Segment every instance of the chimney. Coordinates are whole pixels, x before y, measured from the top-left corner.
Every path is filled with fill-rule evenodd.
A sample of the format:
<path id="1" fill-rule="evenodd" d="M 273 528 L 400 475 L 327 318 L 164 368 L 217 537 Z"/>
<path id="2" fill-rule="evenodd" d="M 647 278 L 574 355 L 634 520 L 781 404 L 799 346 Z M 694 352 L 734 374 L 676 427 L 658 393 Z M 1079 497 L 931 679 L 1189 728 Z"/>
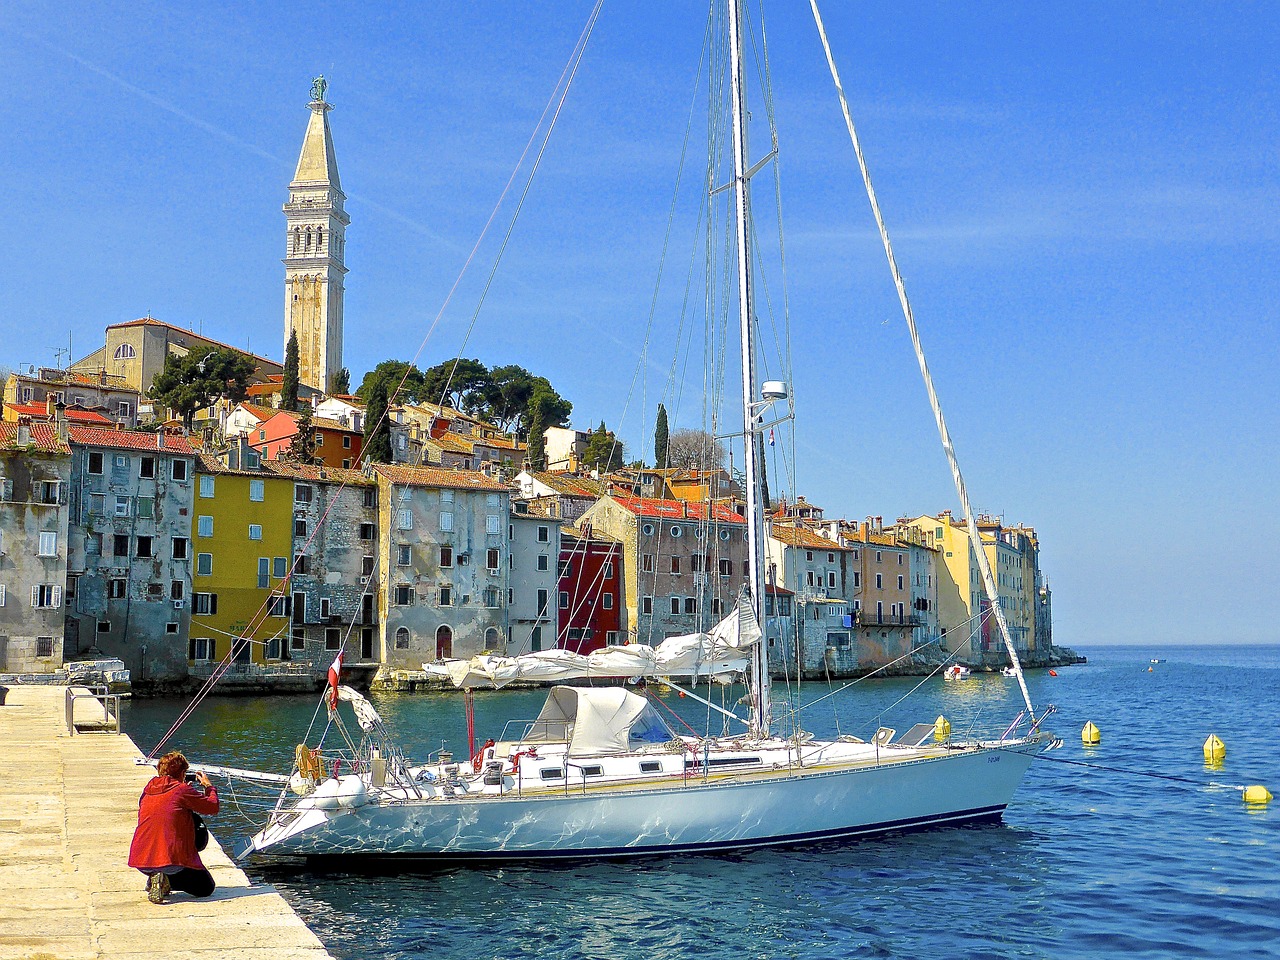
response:
<path id="1" fill-rule="evenodd" d="M 58 440 L 65 442 L 69 439 L 69 426 L 65 412 L 65 405 L 61 403 L 56 403 L 54 414 L 55 429 Z"/>
<path id="2" fill-rule="evenodd" d="M 99 374 L 99 381 L 101 385 L 105 385 L 107 381 L 107 373 L 105 367 L 100 369 Z"/>
<path id="3" fill-rule="evenodd" d="M 52 394 L 48 394 L 46 398 L 46 416 L 49 420 L 53 420 L 55 413 L 56 400 Z"/>
<path id="4" fill-rule="evenodd" d="M 164 431 L 162 427 L 156 434 L 157 450 L 160 450 L 164 449 Z"/>
<path id="5" fill-rule="evenodd" d="M 18 420 L 16 442 L 18 446 L 25 446 L 31 443 L 30 419 L 25 417 Z"/>

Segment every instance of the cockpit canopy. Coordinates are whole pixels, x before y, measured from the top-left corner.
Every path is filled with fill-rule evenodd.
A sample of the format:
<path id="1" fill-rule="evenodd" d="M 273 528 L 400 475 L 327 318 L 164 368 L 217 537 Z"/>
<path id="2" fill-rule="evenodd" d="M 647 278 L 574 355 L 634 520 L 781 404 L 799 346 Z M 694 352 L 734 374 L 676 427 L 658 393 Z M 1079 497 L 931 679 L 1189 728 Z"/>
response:
<path id="1" fill-rule="evenodd" d="M 523 738 L 525 742 L 568 742 L 568 756 L 585 756 L 631 751 L 645 744 L 665 742 L 674 739 L 674 734 L 647 699 L 621 687 L 587 688 L 556 686 L 551 689 L 541 712 Z"/>

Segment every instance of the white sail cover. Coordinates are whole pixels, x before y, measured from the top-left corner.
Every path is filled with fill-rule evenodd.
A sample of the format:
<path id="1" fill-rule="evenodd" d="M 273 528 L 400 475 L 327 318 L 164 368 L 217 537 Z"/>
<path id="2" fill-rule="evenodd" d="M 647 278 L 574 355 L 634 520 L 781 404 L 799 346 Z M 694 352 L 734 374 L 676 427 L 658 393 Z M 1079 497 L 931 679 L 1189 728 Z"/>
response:
<path id="1" fill-rule="evenodd" d="M 546 701 L 525 742 L 544 740 L 569 740 L 568 755 L 572 757 L 629 751 L 633 746 L 633 737 L 639 721 L 640 739 L 652 741 L 656 730 L 663 741 L 672 735 L 645 698 L 620 687 L 591 689 L 557 686 L 550 690 Z"/>
<path id="2" fill-rule="evenodd" d="M 607 646 L 585 655 L 563 650 L 552 650 L 511 657 L 484 654 L 468 660 L 451 660 L 422 666 L 428 673 L 448 677 L 456 687 L 504 686 L 516 680 L 544 682 L 584 678 L 631 678 L 669 676 L 705 677 L 744 671 L 748 665 L 748 649 L 760 640 L 762 632 L 749 600 L 743 595 L 728 615 L 707 633 L 696 633 L 668 638 L 656 646 L 637 644 Z"/>
<path id="3" fill-rule="evenodd" d="M 381 718 L 372 705 L 362 694 L 347 685 L 339 685 L 338 690 L 338 699 L 350 703 L 356 715 L 359 726 L 366 732 L 371 732 L 382 724 Z"/>

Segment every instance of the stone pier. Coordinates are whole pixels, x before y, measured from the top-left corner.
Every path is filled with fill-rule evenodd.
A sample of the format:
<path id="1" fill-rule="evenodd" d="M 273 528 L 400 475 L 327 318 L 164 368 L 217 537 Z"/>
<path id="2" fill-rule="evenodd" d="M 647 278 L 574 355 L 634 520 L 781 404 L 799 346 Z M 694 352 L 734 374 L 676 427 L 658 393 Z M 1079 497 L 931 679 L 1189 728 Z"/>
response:
<path id="1" fill-rule="evenodd" d="M 185 960 L 327 960 L 323 945 L 271 886 L 254 886 L 223 852 L 216 840 L 219 817 L 209 818 L 214 835 L 202 856 L 219 888 L 207 901 L 175 893 L 164 905 L 152 905 L 145 897 L 143 876 L 126 865 L 141 790 L 155 770 L 134 763 L 142 754 L 127 736 L 101 732 L 70 735 L 65 721 L 65 687 L 15 686 L 0 709 L 0 960 L 47 960 L 177 958 Z"/>

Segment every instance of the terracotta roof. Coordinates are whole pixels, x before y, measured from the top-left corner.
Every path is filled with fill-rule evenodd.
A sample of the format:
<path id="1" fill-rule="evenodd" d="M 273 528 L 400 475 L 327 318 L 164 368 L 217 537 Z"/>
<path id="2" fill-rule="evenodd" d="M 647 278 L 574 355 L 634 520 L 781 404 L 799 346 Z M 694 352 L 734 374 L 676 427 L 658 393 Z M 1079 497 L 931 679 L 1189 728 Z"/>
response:
<path id="1" fill-rule="evenodd" d="M 196 449 L 187 437 L 169 434 L 164 434 L 162 444 L 159 433 L 97 428 L 72 424 L 69 429 L 71 441 L 77 445 L 96 446 L 152 451 L 174 454 L 194 454 Z"/>
<path id="2" fill-rule="evenodd" d="M 849 549 L 807 528 L 778 524 L 774 524 L 771 531 L 771 537 L 786 545 L 805 548 L 832 551 L 841 551 Z"/>
<path id="3" fill-rule="evenodd" d="M 541 471 L 530 471 L 530 476 L 541 483 L 562 495 L 596 499 L 603 495 L 602 485 L 594 479 L 581 477 L 570 473 L 547 472 Z"/>
<path id="4" fill-rule="evenodd" d="M 474 453 L 474 442 L 451 432 L 446 432 L 437 438 L 427 437 L 421 438 L 425 445 L 434 445 L 442 450 L 470 455 Z"/>
<path id="5" fill-rule="evenodd" d="M 214 474 L 226 474 L 267 478 L 310 481 L 363 486 L 373 485 L 374 480 L 359 470 L 338 468 L 321 465 L 307 465 L 278 460 L 262 461 L 262 467 L 230 469 L 216 454 L 200 453 L 198 457 L 200 472 Z"/>
<path id="6" fill-rule="evenodd" d="M 508 487 L 477 471 L 463 470 L 451 470 L 427 467 L 413 467 L 390 464 L 374 464 L 374 470 L 391 483 L 404 485 L 443 488 L 482 490 L 496 492 L 508 492 Z"/>
<path id="7" fill-rule="evenodd" d="M 29 423 L 31 440 L 31 445 L 42 452 L 70 454 L 70 449 L 67 443 L 58 439 L 55 426 L 47 422 Z M 9 449 L 17 448 L 17 437 L 19 424 L 10 422 L 0 422 L 0 448 Z"/>
<path id="8" fill-rule="evenodd" d="M 707 503 L 614 495 L 613 499 L 629 511 L 639 516 L 695 520 L 707 519 L 708 507 Z M 745 524 L 745 518 L 723 504 L 710 504 L 710 517 L 721 522 Z"/>
<path id="9" fill-rule="evenodd" d="M 283 367 L 282 363 L 250 352 L 205 336 L 192 330 L 158 320 L 149 316 L 129 321 L 108 325 L 106 330 L 139 326 L 155 326 L 190 335 L 200 341 L 218 347 L 228 349 L 275 367 Z"/>
<path id="10" fill-rule="evenodd" d="M 74 407 L 65 407 L 64 412 L 68 421 L 89 424 L 102 424 L 109 425 L 115 422 L 112 419 L 97 412 Z M 4 406 L 19 416 L 25 416 L 35 418 L 44 419 L 48 417 L 47 407 L 43 404 L 14 404 L 6 403 Z"/>
<path id="11" fill-rule="evenodd" d="M 772 584 L 766 584 L 765 591 L 768 594 L 783 595 L 788 595 L 795 596 L 794 591 L 783 587 Z"/>
<path id="12" fill-rule="evenodd" d="M 271 418 L 281 411 L 274 408 L 243 401 L 237 404 L 237 409 L 242 408 L 256 418 L 261 422 Z"/>

